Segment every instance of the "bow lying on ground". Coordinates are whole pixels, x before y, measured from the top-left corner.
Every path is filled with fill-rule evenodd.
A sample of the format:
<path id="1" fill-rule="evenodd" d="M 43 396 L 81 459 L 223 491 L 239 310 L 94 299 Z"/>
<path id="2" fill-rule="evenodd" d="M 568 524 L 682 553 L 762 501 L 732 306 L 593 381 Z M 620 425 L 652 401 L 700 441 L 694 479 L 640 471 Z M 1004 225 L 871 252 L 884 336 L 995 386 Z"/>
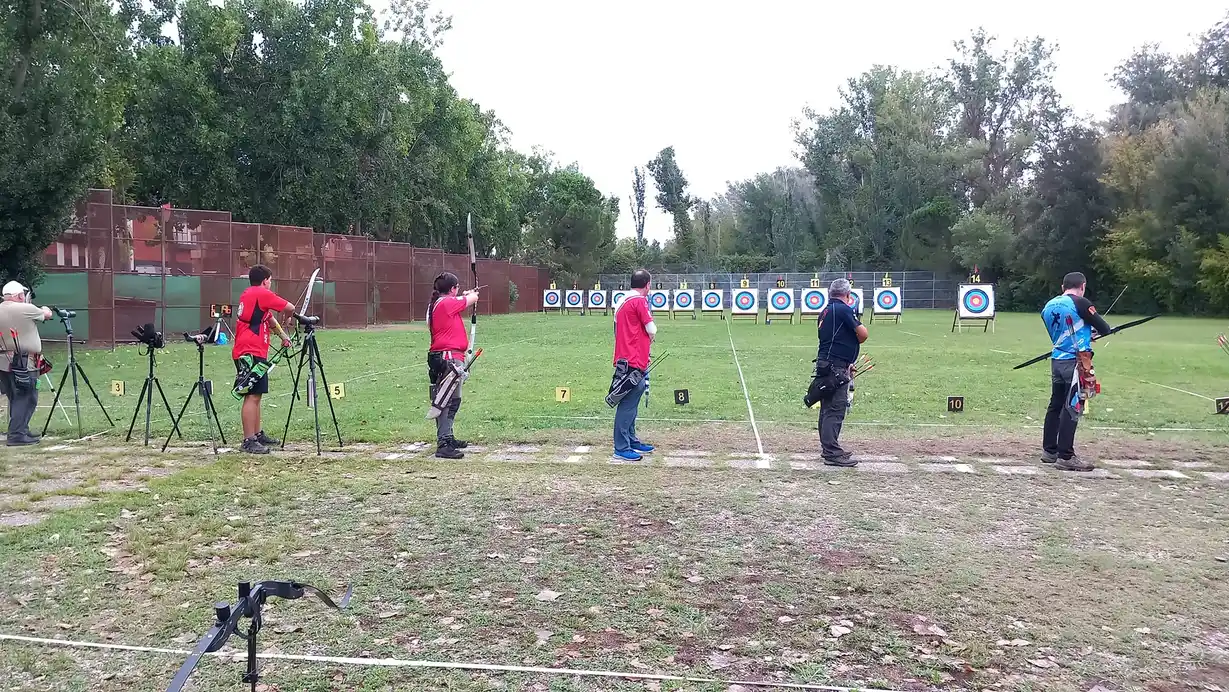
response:
<path id="1" fill-rule="evenodd" d="M 1227 354 L 1229 354 L 1229 337 L 1222 333 L 1217 338 L 1218 343 L 1223 351 Z"/>
<path id="2" fill-rule="evenodd" d="M 219 604 L 214 607 L 216 621 L 181 667 L 168 688 L 168 692 L 177 692 L 183 688 L 204 654 L 220 650 L 233 633 L 247 641 L 247 668 L 242 679 L 242 683 L 250 683 L 252 691 L 255 692 L 260 677 L 257 666 L 257 636 L 263 624 L 261 610 L 269 596 L 293 601 L 310 593 L 327 606 L 339 610 L 347 606 L 352 594 L 352 588 L 348 588 L 340 603 L 336 603 L 324 593 L 313 586 L 292 581 L 263 581 L 255 583 L 243 582 L 238 584 L 238 600 L 232 608 L 229 604 Z M 246 633 L 238 633 L 238 626 L 244 617 L 251 620 Z"/>
<path id="3" fill-rule="evenodd" d="M 1153 315 L 1120 325 L 1111 329 L 1109 333 L 1103 335 L 1099 334 L 1093 337 L 1092 341 L 1096 341 L 1102 338 L 1115 334 L 1124 330 L 1151 321 L 1161 315 Z M 1023 368 L 1050 358 L 1052 351 L 1031 359 L 1014 367 L 1013 370 L 1017 370 Z"/>

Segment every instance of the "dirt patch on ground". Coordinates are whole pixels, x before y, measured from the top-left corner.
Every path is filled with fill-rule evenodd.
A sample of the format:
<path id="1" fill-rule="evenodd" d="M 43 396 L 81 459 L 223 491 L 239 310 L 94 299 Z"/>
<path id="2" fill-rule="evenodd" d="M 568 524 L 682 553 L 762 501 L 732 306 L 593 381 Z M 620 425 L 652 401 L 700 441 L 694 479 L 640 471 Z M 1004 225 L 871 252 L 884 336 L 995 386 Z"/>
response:
<path id="1" fill-rule="evenodd" d="M 16 513 L 0 514 L 0 526 L 7 527 L 16 527 L 32 525 L 41 521 L 44 517 L 38 514 L 27 512 L 14 512 Z"/>
<path id="2" fill-rule="evenodd" d="M 1175 676 L 1169 680 L 1151 684 L 1148 688 L 1151 692 L 1184 692 L 1212 690 L 1224 690 L 1229 689 L 1229 663 L 1215 663 L 1198 667 Z"/>

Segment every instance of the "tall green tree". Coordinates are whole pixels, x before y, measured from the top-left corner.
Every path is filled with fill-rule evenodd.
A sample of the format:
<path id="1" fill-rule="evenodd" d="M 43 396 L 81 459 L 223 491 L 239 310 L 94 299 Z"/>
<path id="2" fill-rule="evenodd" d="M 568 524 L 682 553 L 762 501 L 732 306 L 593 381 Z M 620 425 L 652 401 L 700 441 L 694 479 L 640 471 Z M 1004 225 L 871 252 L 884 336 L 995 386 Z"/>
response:
<path id="1" fill-rule="evenodd" d="M 72 223 L 73 206 L 92 182 L 109 179 L 110 139 L 118 126 L 127 89 L 128 51 L 124 28 L 127 8 L 112 9 L 111 3 L 75 3 L 62 0 L 31 0 L 6 3 L 0 45 L 6 68 L 0 83 L 0 276 L 36 285 L 41 276 L 40 256 L 43 250 Z"/>
<path id="2" fill-rule="evenodd" d="M 681 261 L 688 262 L 693 261 L 695 254 L 695 245 L 690 212 L 696 201 L 688 192 L 688 182 L 677 162 L 674 147 L 666 147 L 660 151 L 656 157 L 647 163 L 647 168 L 653 178 L 657 191 L 655 198 L 658 208 L 672 216 L 675 245 Z"/>

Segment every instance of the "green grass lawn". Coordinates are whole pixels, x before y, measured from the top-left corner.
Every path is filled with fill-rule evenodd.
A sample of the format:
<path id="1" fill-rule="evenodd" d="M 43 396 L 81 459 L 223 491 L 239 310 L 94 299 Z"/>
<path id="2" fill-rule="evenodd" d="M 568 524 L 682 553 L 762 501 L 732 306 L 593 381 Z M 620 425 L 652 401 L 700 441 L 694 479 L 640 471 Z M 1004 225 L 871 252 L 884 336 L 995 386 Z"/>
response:
<path id="1" fill-rule="evenodd" d="M 1012 366 L 1049 348 L 1037 315 L 1001 314 L 994 333 L 950 333 L 950 311 L 908 311 L 900 324 L 870 324 L 871 337 L 863 349 L 878 362 L 875 369 L 859 380 L 850 425 L 900 426 L 903 431 L 927 425 L 958 425 L 980 430 L 1039 425 L 1049 395 L 1048 367 L 1044 362 L 1016 372 Z M 609 383 L 613 332 L 610 317 L 524 314 L 479 318 L 478 345 L 485 350 L 466 389 L 458 429 L 468 437 L 491 440 L 532 440 L 554 431 L 600 432 L 609 429 L 612 415 L 602 400 Z M 750 401 L 767 452 L 773 452 L 790 429 L 814 427 L 815 414 L 801 405 L 816 345 L 814 322 L 800 324 L 659 318 L 657 353 L 671 353 L 653 374 L 649 406 L 640 415 L 647 421 L 748 421 L 748 406 L 733 355 L 736 350 Z M 1229 395 L 1229 359 L 1218 349 L 1214 336 L 1225 328 L 1215 319 L 1161 318 L 1098 343 L 1096 361 L 1104 392 L 1095 401 L 1084 426 L 1127 429 L 1192 428 L 1229 431 L 1229 417 L 1214 416 L 1212 397 Z M 317 333 L 330 382 L 345 382 L 345 398 L 334 402 L 346 441 L 428 440 L 434 429 L 425 419 L 427 333 L 417 324 L 361 331 L 331 330 Z M 123 433 L 130 422 L 147 364 L 134 346 L 114 350 L 82 350 L 78 357 Z M 158 353 L 158 376 L 176 412 L 196 377 L 196 350 L 191 345 L 170 340 L 172 345 Z M 218 382 L 217 402 L 227 433 L 238 434 L 238 405 L 228 394 L 233 375 L 229 346 L 207 348 L 207 376 Z M 266 399 L 266 428 L 280 434 L 286 420 L 291 369 L 284 364 L 273 372 L 272 392 Z M 311 438 L 311 412 L 298 403 L 289 438 L 303 442 Z M 105 422 L 87 392 L 81 406 L 87 435 L 105 428 Z M 199 404 L 194 403 L 184 430 L 191 439 L 205 439 Z M 164 438 L 170 431 L 169 420 L 155 397 L 154 432 Z M 965 412 L 953 415 L 945 410 L 948 395 L 965 396 Z M 756 448 L 750 425 L 732 425 L 730 435 L 746 435 L 741 444 Z M 63 434 L 73 431 L 56 411 L 50 431 Z M 673 389 L 689 389 L 690 405 L 673 404 Z M 125 397 L 108 394 L 111 380 L 125 381 Z M 557 386 L 572 390 L 569 404 L 554 400 Z M 51 348 L 51 357 L 62 369 L 65 357 Z M 49 411 L 43 409 L 36 420 L 40 429 Z M 1112 316 L 1111 324 L 1128 320 L 1129 316 Z"/>
<path id="2" fill-rule="evenodd" d="M 346 397 L 335 402 L 347 446 L 319 458 L 309 449 L 311 411 L 296 408 L 289 450 L 269 457 L 213 456 L 199 446 L 177 444 L 166 454 L 117 441 L 117 432 L 85 444 L 62 439 L 70 430 L 57 410 L 51 430 L 62 438 L 0 456 L 0 633 L 184 650 L 210 627 L 212 603 L 232 598 L 239 580 L 298 579 L 335 592 L 354 586 L 352 606 L 340 615 L 309 601 L 273 604 L 267 615 L 260 651 L 650 672 L 711 678 L 873 686 L 914 692 L 948 690 L 1168 692 L 1229 689 L 1228 534 L 1224 490 L 1229 479 L 1228 419 L 1212 415 L 1212 402 L 1143 380 L 1211 397 L 1228 390 L 1229 361 L 1214 344 L 1219 325 L 1212 320 L 1159 319 L 1100 344 L 1096 363 L 1104 390 L 1080 435 L 1080 448 L 1109 461 L 1101 474 L 1075 476 L 1041 467 L 1034 456 L 1048 390 L 1048 366 L 1010 370 L 1048 345 L 1035 315 L 1002 315 L 996 333 L 949 333 L 951 313 L 911 311 L 900 325 L 873 325 L 866 349 L 880 365 L 859 382 L 847 437 L 857 452 L 899 456 L 900 462 L 838 471 L 816 464 L 815 414 L 800 405 L 814 351 L 814 326 L 661 319 L 657 351 L 672 353 L 653 374 L 653 395 L 642 428 L 664 451 L 633 467 L 608 464 L 611 321 L 602 317 L 515 315 L 480 320 L 479 344 L 485 351 L 467 388 L 458 432 L 483 444 L 461 462 L 434 462 L 430 448 L 403 444 L 434 437 L 424 417 L 426 336 L 420 326 L 318 333 L 331 382 L 345 381 Z M 418 670 L 266 661 L 261 691 L 380 690 L 750 690 L 754 687 L 433 669 Z M 2 641 L 0 673 L 7 690 L 106 691 L 163 690 L 183 657 L 60 648 Z M 124 432 L 135 405 L 146 363 L 134 347 L 80 353 L 82 363 Z M 176 411 L 196 375 L 196 348 L 176 342 L 159 354 L 158 373 Z M 237 442 L 237 404 L 229 396 L 229 347 L 206 350 L 230 444 Z M 240 664 L 215 658 L 200 665 L 192 690 L 239 690 Z M 280 367 L 267 401 L 267 428 L 279 435 L 288 403 L 289 369 Z M 88 433 L 106 428 L 95 403 L 82 403 Z M 965 396 L 965 413 L 947 414 L 947 395 Z M 154 410 L 159 441 L 170 429 L 165 412 Z M 198 416 L 186 426 L 189 438 L 206 438 Z M 112 378 L 126 382 L 126 397 L 107 394 Z M 688 388 L 691 404 L 673 405 L 675 388 Z M 569 404 L 554 401 L 560 385 L 573 391 Z M 757 430 L 770 460 L 755 458 Z"/>

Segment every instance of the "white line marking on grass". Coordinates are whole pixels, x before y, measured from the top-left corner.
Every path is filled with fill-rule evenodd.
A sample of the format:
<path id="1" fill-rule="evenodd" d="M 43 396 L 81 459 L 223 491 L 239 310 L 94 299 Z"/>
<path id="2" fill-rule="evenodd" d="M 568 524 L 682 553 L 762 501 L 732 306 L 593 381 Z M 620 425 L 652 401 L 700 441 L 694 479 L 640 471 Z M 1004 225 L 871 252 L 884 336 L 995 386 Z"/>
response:
<path id="1" fill-rule="evenodd" d="M 976 424 L 933 423 L 913 422 L 851 421 L 847 420 L 843 425 L 852 426 L 899 428 L 961 428 L 987 430 L 987 426 Z M 1161 427 L 1089 426 L 1091 430 L 1114 431 L 1176 432 L 1223 432 L 1224 428 L 1190 427 Z M 650 418 L 638 417 L 637 422 L 676 423 L 712 423 L 747 424 L 747 419 L 693 419 L 671 418 Z M 580 416 L 523 414 L 522 418 L 588 421 L 610 421 L 610 416 Z M 783 421 L 766 420 L 761 422 L 768 424 L 797 425 L 814 425 L 808 421 L 797 420 Z M 1025 429 L 1042 429 L 1040 424 L 1010 426 Z"/>
<path id="2" fill-rule="evenodd" d="M 906 334 L 920 338 L 923 338 L 922 335 L 908 331 L 904 330 L 898 330 L 900 331 L 905 334 Z"/>
<path id="3" fill-rule="evenodd" d="M 764 448 L 760 436 L 754 417 L 753 409 L 741 367 L 739 362 L 730 327 L 729 320 L 726 320 L 727 329 L 731 350 L 733 355 L 744 393 L 749 415 L 749 421 L 753 429 L 760 459 L 757 465 L 761 468 L 769 468 L 769 461 L 765 456 Z"/>
<path id="4" fill-rule="evenodd" d="M 997 349 L 988 349 L 994 352 L 1002 354 L 1011 355 L 1013 354 L 1011 352 Z"/>
<path id="5" fill-rule="evenodd" d="M 1204 395 L 1165 385 L 1142 380 L 1137 380 L 1142 383 L 1159 387 L 1186 394 L 1214 402 L 1214 397 L 1209 397 Z"/>
<path id="6" fill-rule="evenodd" d="M 471 670 L 530 673 L 542 675 L 612 678 L 685 682 L 695 684 L 809 690 L 832 692 L 894 692 L 898 691 L 863 687 L 853 688 L 804 683 L 794 683 L 774 681 L 746 681 L 682 676 L 654 673 L 609 671 L 603 670 L 541 667 L 463 662 L 446 662 L 389 658 L 368 658 L 258 652 L 257 659 L 314 662 L 371 667 Z M 0 641 L 16 641 L 40 645 L 187 656 L 193 652 L 187 650 L 81 641 L 0 634 Z M 236 654 L 232 651 L 207 652 L 208 656 L 230 658 Z"/>

